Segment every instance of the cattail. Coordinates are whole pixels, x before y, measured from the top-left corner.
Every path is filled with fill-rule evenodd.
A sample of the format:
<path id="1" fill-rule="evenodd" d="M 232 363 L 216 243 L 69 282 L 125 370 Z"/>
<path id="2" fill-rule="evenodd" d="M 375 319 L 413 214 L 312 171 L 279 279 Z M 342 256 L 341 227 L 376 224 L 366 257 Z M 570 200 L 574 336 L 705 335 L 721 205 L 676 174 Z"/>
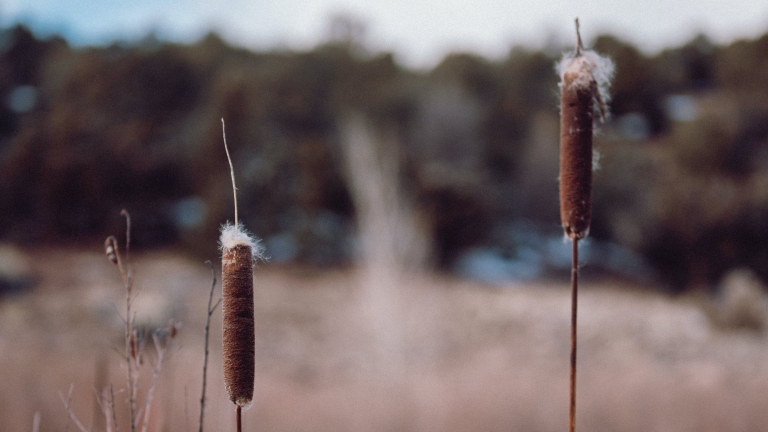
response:
<path id="1" fill-rule="evenodd" d="M 256 239 L 249 234 L 238 221 L 236 189 L 233 167 L 226 143 L 226 136 L 224 132 L 224 143 L 229 163 L 234 195 L 235 211 L 235 224 L 224 224 L 220 238 L 222 258 L 223 365 L 226 390 L 231 401 L 236 404 L 238 431 L 240 430 L 240 408 L 249 407 L 253 398 L 255 363 L 255 343 L 253 285 L 253 269 L 255 260 L 262 257 L 260 247 Z M 224 130 L 224 122 L 222 118 L 222 127 Z"/>
<path id="2" fill-rule="evenodd" d="M 575 52 L 566 56 L 559 65 L 561 80 L 560 86 L 561 94 L 560 177 L 560 198 L 561 220 L 566 235 L 572 239 L 580 239 L 586 237 L 589 230 L 591 218 L 593 151 L 592 147 L 593 127 L 596 114 L 602 122 L 605 117 L 605 104 L 608 100 L 607 87 L 613 72 L 613 66 L 610 60 L 604 58 L 591 51 L 583 50 L 579 35 L 577 48 Z"/>
<path id="3" fill-rule="evenodd" d="M 574 53 L 566 55 L 558 66 L 561 77 L 561 130 L 560 153 L 560 198 L 561 220 L 566 236 L 572 240 L 571 294 L 571 333 L 569 431 L 574 432 L 576 420 L 576 377 L 577 331 L 578 268 L 578 240 L 588 236 L 591 219 L 593 152 L 592 148 L 593 128 L 596 113 L 601 121 L 605 118 L 605 104 L 608 99 L 607 87 L 613 72 L 613 65 L 611 61 L 583 48 L 579 31 L 579 22 L 576 18 L 577 47 Z"/>
<path id="4" fill-rule="evenodd" d="M 224 375 L 226 388 L 230 399 L 240 407 L 248 407 L 252 400 L 254 384 L 254 368 L 255 344 L 253 290 L 253 274 L 254 258 L 257 247 L 255 241 L 243 230 L 242 225 L 228 225 L 222 229 L 220 240 L 222 252 L 223 340 Z"/>

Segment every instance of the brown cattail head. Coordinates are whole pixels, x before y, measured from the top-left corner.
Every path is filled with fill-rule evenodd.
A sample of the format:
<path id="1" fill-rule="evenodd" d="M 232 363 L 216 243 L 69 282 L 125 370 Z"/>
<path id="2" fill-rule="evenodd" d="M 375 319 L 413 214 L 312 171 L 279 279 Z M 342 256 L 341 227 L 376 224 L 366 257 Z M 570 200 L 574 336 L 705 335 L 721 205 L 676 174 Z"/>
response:
<path id="1" fill-rule="evenodd" d="M 223 364 L 226 389 L 231 400 L 240 407 L 249 407 L 252 401 L 254 382 L 255 333 L 254 328 L 253 271 L 255 259 L 261 258 L 261 251 L 257 242 L 239 225 L 227 225 L 223 227 L 220 239 L 222 255 Z"/>
<path id="2" fill-rule="evenodd" d="M 605 118 L 605 104 L 608 99 L 607 87 L 613 72 L 613 65 L 610 60 L 601 57 L 591 51 L 584 51 L 579 47 L 575 53 L 565 57 L 559 65 L 561 76 L 561 124 L 560 147 L 560 198 L 561 220 L 566 235 L 572 239 L 580 239 L 587 236 L 591 220 L 591 210 L 593 151 L 592 146 L 593 130 L 596 114 L 601 121 Z"/>

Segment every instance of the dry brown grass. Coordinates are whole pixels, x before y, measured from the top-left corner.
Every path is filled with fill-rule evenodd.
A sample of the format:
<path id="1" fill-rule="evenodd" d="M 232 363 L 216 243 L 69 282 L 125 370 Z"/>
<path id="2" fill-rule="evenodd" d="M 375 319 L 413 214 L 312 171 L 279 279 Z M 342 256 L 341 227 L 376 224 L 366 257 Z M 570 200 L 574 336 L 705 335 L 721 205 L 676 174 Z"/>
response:
<path id="1" fill-rule="evenodd" d="M 405 366 L 382 380 L 369 361 L 380 354 L 370 343 L 370 328 L 361 314 L 358 278 L 353 271 L 316 272 L 297 268 L 264 268 L 255 275 L 256 385 L 253 408 L 243 413 L 249 431 L 562 431 L 567 424 L 569 294 L 567 285 L 558 283 L 492 288 L 436 275 L 407 278 L 399 290 L 403 335 L 400 345 Z M 691 303 L 612 284 L 584 284 L 580 304 L 579 429 L 599 431 L 761 431 L 768 422 L 764 396 L 768 393 L 768 339 L 749 331 L 725 332 L 712 328 L 704 313 Z M 107 359 L 109 380 L 119 389 L 125 378 L 119 367 L 122 325 L 113 307 L 120 304 L 122 293 L 113 268 L 100 253 L 59 250 L 35 251 L 41 283 L 35 293 L 0 301 L 0 418 L 1 430 L 30 430 L 35 410 L 41 412 L 41 431 L 64 431 L 67 415 L 57 395 L 74 383 L 73 406 L 87 427 L 97 415 L 92 401 L 98 363 Z M 186 431 L 196 428 L 203 351 L 202 343 L 211 273 L 206 264 L 189 262 L 166 252 L 135 257 L 137 290 L 144 286 L 136 303 L 137 321 L 162 326 L 171 316 L 185 323 L 175 349 L 170 352 L 157 391 L 150 431 Z M 207 430 L 233 430 L 234 420 L 223 383 L 220 355 L 221 327 L 212 325 L 206 424 Z M 116 403 L 123 407 L 124 393 L 116 396 Z"/>

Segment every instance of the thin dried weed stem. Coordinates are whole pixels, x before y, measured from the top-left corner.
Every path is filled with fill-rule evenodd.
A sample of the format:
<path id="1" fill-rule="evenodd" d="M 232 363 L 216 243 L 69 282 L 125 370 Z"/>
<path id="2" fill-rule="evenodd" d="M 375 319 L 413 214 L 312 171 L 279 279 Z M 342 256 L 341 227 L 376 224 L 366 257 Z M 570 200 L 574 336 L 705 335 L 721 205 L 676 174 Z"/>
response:
<path id="1" fill-rule="evenodd" d="M 100 394 L 98 389 L 94 389 L 97 398 L 97 402 L 103 415 L 104 415 L 105 427 L 106 432 L 111 432 L 115 431 L 119 432 L 114 406 L 114 392 L 111 384 L 102 388 Z"/>
<path id="2" fill-rule="evenodd" d="M 161 369 L 164 363 L 167 348 L 172 339 L 176 336 L 178 329 L 178 324 L 171 320 L 167 328 L 155 331 L 153 338 L 157 354 L 152 377 L 141 408 L 137 410 L 139 373 L 143 360 L 143 351 L 145 343 L 145 338 L 135 327 L 135 312 L 133 308 L 133 302 L 138 294 L 133 292 L 133 270 L 128 260 L 130 249 L 130 235 L 131 227 L 130 216 L 127 211 L 122 210 L 121 214 L 126 220 L 126 240 L 124 253 L 125 259 L 120 251 L 118 241 L 114 236 L 109 236 L 105 241 L 104 245 L 107 258 L 118 267 L 125 288 L 125 317 L 121 316 L 124 323 L 124 336 L 125 340 L 123 357 L 125 362 L 126 376 L 127 403 L 129 410 L 130 431 L 135 432 L 141 423 L 143 432 L 147 431 L 151 410 L 151 406 Z M 119 432 L 119 428 L 114 401 L 114 390 L 110 384 L 108 394 L 106 385 L 101 390 L 101 394 L 96 394 L 97 400 L 107 420 L 105 426 L 107 432 Z M 66 400 L 60 395 L 70 418 L 81 431 L 88 432 L 71 409 L 70 404 L 72 390 L 71 386 L 69 396 Z"/>
<path id="3" fill-rule="evenodd" d="M 74 388 L 74 384 L 71 384 L 66 399 L 60 391 L 59 396 L 67 412 L 68 416 L 68 420 L 71 420 L 75 425 L 81 432 L 90 432 L 79 420 L 75 414 L 71 407 L 71 403 L 72 395 Z M 68 429 L 69 422 L 67 422 L 66 428 Z"/>
<path id="4" fill-rule="evenodd" d="M 40 429 L 41 417 L 40 411 L 35 411 L 33 418 L 32 432 L 39 432 Z"/>
<path id="5" fill-rule="evenodd" d="M 166 329 L 159 329 L 154 332 L 152 336 L 157 356 L 150 385 L 145 398 L 144 404 L 140 412 L 139 417 L 143 417 L 142 432 L 147 432 L 148 424 L 150 417 L 152 402 L 156 389 L 159 376 L 163 366 L 168 345 L 171 340 L 176 336 L 177 328 L 176 323 L 171 320 Z"/>
<path id="6" fill-rule="evenodd" d="M 204 357 L 202 379 L 202 389 L 200 401 L 200 411 L 198 432 L 203 432 L 204 422 L 204 415 L 206 399 L 207 371 L 209 352 L 209 334 L 211 318 L 213 314 L 221 302 L 222 301 L 221 296 L 213 306 L 212 304 L 213 296 L 217 280 L 215 271 L 211 261 L 205 261 L 211 267 L 212 280 L 207 309 L 207 318 L 205 327 L 204 344 Z"/>
<path id="7" fill-rule="evenodd" d="M 126 210 L 122 210 L 120 215 L 126 218 L 126 229 L 125 262 L 120 252 L 118 241 L 114 236 L 109 236 L 105 242 L 105 252 L 110 260 L 117 265 L 124 284 L 125 294 L 125 314 L 123 318 L 124 326 L 124 358 L 126 365 L 126 386 L 128 393 L 128 400 L 131 432 L 135 432 L 137 427 L 136 402 L 138 378 L 138 368 L 140 361 L 140 350 L 142 342 L 134 328 L 135 314 L 132 310 L 133 292 L 133 272 L 128 258 L 130 251 L 130 233 L 131 229 L 130 216 Z"/>
<path id="8" fill-rule="evenodd" d="M 234 202 L 234 220 L 235 226 L 238 226 L 238 212 L 237 197 L 234 171 L 232 162 L 228 148 L 226 140 L 225 123 L 223 118 L 221 119 L 222 127 L 222 132 L 225 149 L 226 154 L 229 162 L 231 179 L 233 188 Z"/>

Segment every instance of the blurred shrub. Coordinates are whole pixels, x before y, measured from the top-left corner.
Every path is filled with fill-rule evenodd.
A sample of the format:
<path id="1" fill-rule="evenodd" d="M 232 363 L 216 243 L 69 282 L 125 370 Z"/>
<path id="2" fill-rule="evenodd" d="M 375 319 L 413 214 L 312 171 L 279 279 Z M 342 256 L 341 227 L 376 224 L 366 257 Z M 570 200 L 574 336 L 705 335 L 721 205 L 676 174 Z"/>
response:
<path id="1" fill-rule="evenodd" d="M 745 329 L 760 332 L 765 330 L 768 319 L 768 311 L 765 286 L 749 268 L 740 268 L 728 272 L 720 282 L 718 300 L 715 305 L 714 316 L 714 322 L 724 329 Z"/>

